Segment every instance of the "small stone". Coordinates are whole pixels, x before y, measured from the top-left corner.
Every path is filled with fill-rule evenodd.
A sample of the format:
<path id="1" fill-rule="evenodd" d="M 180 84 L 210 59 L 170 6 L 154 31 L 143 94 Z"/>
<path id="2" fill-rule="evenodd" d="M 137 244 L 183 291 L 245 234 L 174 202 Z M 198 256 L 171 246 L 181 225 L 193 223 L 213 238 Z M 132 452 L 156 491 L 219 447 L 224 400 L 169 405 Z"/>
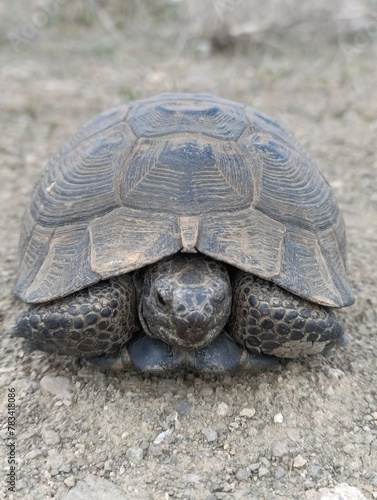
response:
<path id="1" fill-rule="evenodd" d="M 29 394 L 34 392 L 39 388 L 39 384 L 34 380 L 28 378 L 24 378 L 20 380 L 20 386 L 22 390 Z"/>
<path id="2" fill-rule="evenodd" d="M 182 399 L 177 401 L 175 407 L 178 414 L 182 416 L 188 413 L 190 410 L 192 406 L 190 402 L 189 401 L 185 399 Z"/>
<path id="3" fill-rule="evenodd" d="M 161 447 L 153 444 L 151 444 L 148 450 L 149 456 L 154 457 L 158 457 L 162 455 L 163 453 L 163 451 Z"/>
<path id="4" fill-rule="evenodd" d="M 268 468 L 264 466 L 260 466 L 258 470 L 258 475 L 260 478 L 269 475 L 269 473 L 270 473 Z"/>
<path id="5" fill-rule="evenodd" d="M 59 468 L 59 472 L 62 472 L 67 473 L 71 472 L 72 468 L 71 465 L 67 464 L 68 463 L 64 463 L 62 464 L 61 464 Z"/>
<path id="6" fill-rule="evenodd" d="M 224 417 L 228 415 L 229 413 L 229 406 L 228 404 L 224 402 L 220 402 L 217 408 L 217 415 L 221 417 Z"/>
<path id="7" fill-rule="evenodd" d="M 16 482 L 16 490 L 19 491 L 26 488 L 28 485 L 28 484 L 25 480 L 21 479 L 18 479 Z"/>
<path id="8" fill-rule="evenodd" d="M 290 428 L 286 430 L 286 433 L 290 440 L 296 442 L 300 440 L 300 434 L 298 430 L 293 428 Z"/>
<path id="9" fill-rule="evenodd" d="M 249 465 L 249 469 L 253 472 L 258 470 L 260 468 L 261 464 L 260 462 L 255 462 L 257 463 L 253 463 Z"/>
<path id="10" fill-rule="evenodd" d="M 64 480 L 64 484 L 69 488 L 71 488 L 75 486 L 76 482 L 76 480 L 74 476 L 69 476 Z"/>
<path id="11" fill-rule="evenodd" d="M 141 420 L 144 422 L 148 422 L 153 420 L 154 419 L 154 415 L 153 414 L 150 410 L 147 410 L 143 412 L 141 416 Z"/>
<path id="12" fill-rule="evenodd" d="M 25 454 L 25 460 L 31 460 L 36 458 L 42 455 L 42 451 L 39 449 L 35 449 Z"/>
<path id="13" fill-rule="evenodd" d="M 251 476 L 251 472 L 250 468 L 246 467 L 242 468 L 239 468 L 236 472 L 235 476 L 238 481 L 244 481 L 250 478 Z"/>
<path id="14" fill-rule="evenodd" d="M 306 465 L 307 461 L 303 456 L 299 454 L 299 455 L 296 456 L 293 461 L 293 467 L 298 468 L 300 468 Z"/>
<path id="15" fill-rule="evenodd" d="M 278 480 L 284 477 L 285 476 L 285 472 L 281 470 L 277 470 L 274 475 L 275 479 L 279 479 Z"/>
<path id="16" fill-rule="evenodd" d="M 345 376 L 345 372 L 343 370 L 335 368 L 329 367 L 325 367 L 324 370 L 325 375 L 329 378 L 336 380 L 337 380 L 344 377 Z"/>
<path id="17" fill-rule="evenodd" d="M 4 373 L 0 375 L 0 387 L 12 387 L 12 383 L 14 379 L 13 371 L 12 369 L 12 373 Z"/>
<path id="18" fill-rule="evenodd" d="M 355 448 L 354 444 L 350 443 L 348 443 L 342 447 L 343 451 L 347 454 L 350 455 L 354 454 Z"/>
<path id="19" fill-rule="evenodd" d="M 208 442 L 214 442 L 218 439 L 218 435 L 216 431 L 214 429 L 210 428 L 204 428 L 202 431 L 203 435 L 204 435 Z"/>
<path id="20" fill-rule="evenodd" d="M 142 448 L 136 447 L 129 447 L 126 452 L 126 456 L 131 462 L 135 462 L 138 463 L 142 461 L 144 457 L 144 451 Z"/>
<path id="21" fill-rule="evenodd" d="M 213 396 L 214 391 L 212 387 L 208 386 L 204 386 L 200 391 L 200 395 L 204 397 L 209 397 Z"/>
<path id="22" fill-rule="evenodd" d="M 55 431 L 51 429 L 42 429 L 41 434 L 43 440 L 46 445 L 51 446 L 58 445 L 56 444 L 60 443 L 60 438 L 59 434 Z"/>
<path id="23" fill-rule="evenodd" d="M 169 393 L 176 394 L 177 390 L 176 382 L 174 380 L 168 379 L 162 379 L 158 384 L 157 390 L 158 394 L 163 395 L 167 394 Z"/>
<path id="24" fill-rule="evenodd" d="M 196 474 L 186 474 L 183 476 L 183 480 L 186 482 L 191 483 L 197 483 L 201 481 L 202 479 L 202 477 Z"/>
<path id="25" fill-rule="evenodd" d="M 141 441 L 139 446 L 144 450 L 144 451 L 148 449 L 150 444 L 146 439 L 145 439 Z"/>
<path id="26" fill-rule="evenodd" d="M 154 444 L 158 444 L 162 442 L 167 436 L 169 436 L 173 433 L 174 429 L 172 428 L 170 428 L 158 434 L 154 441 Z"/>
<path id="27" fill-rule="evenodd" d="M 255 415 L 256 411 L 254 408 L 243 408 L 240 412 L 240 417 L 251 418 Z"/>
<path id="28" fill-rule="evenodd" d="M 75 393 L 75 388 L 71 382 L 67 377 L 59 376 L 54 377 L 52 376 L 45 376 L 40 380 L 40 385 L 42 392 L 49 393 L 57 397 L 57 399 L 62 400 L 72 401 L 74 397 Z"/>
<path id="29" fill-rule="evenodd" d="M 130 498 L 130 496 L 124 492 L 121 488 L 110 481 L 93 475 L 88 475 L 84 480 L 78 481 L 76 485 L 61 499 L 64 500 L 87 500 L 88 498 L 91 500 L 126 500 Z"/>
<path id="30" fill-rule="evenodd" d="M 373 417 L 373 419 L 377 420 L 377 412 L 373 412 L 372 414 L 371 412 L 371 416 Z"/>
<path id="31" fill-rule="evenodd" d="M 351 486 L 346 483 L 341 483 L 332 488 L 324 488 L 320 490 L 321 495 L 319 500 L 368 500 L 364 495 L 358 488 Z"/>
<path id="32" fill-rule="evenodd" d="M 287 442 L 283 441 L 279 441 L 273 445 L 272 450 L 272 455 L 278 458 L 280 458 L 288 454 L 289 452 L 288 446 Z"/>
<path id="33" fill-rule="evenodd" d="M 275 413 L 273 420 L 274 418 L 274 423 L 278 423 L 279 424 L 283 423 L 284 419 L 283 415 L 281 413 L 277 413 L 276 415 Z"/>
<path id="34" fill-rule="evenodd" d="M 104 470 L 107 471 L 112 471 L 112 465 L 113 461 L 111 460 L 106 460 L 104 464 Z"/>

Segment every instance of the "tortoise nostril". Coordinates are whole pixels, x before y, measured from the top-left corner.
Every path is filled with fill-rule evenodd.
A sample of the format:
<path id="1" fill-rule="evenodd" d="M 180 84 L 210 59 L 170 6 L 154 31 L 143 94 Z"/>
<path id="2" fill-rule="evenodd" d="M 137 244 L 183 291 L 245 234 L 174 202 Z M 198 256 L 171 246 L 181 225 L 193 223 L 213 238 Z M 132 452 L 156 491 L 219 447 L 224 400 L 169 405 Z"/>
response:
<path id="1" fill-rule="evenodd" d="M 212 313 L 213 309 L 211 305 L 208 302 L 204 307 L 204 311 L 207 313 Z"/>

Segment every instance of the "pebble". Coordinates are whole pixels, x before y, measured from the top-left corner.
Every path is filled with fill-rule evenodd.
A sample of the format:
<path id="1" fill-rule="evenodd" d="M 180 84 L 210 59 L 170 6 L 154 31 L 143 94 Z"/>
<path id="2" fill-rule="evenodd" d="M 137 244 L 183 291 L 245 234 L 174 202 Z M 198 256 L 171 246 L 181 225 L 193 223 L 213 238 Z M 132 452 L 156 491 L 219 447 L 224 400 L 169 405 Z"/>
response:
<path id="1" fill-rule="evenodd" d="M 107 471 L 112 471 L 113 467 L 113 462 L 110 458 L 110 460 L 106 460 L 104 464 L 104 470 Z"/>
<path id="2" fill-rule="evenodd" d="M 348 455 L 353 455 L 355 450 L 355 448 L 354 444 L 350 443 L 348 443 L 342 447 L 343 451 Z"/>
<path id="3" fill-rule="evenodd" d="M 0 387 L 12 387 L 13 384 L 12 383 L 14 379 L 13 371 L 12 369 L 12 373 L 6 373 L 0 374 Z"/>
<path id="4" fill-rule="evenodd" d="M 213 396 L 214 391 L 212 387 L 210 386 L 204 386 L 200 391 L 200 395 L 204 397 L 209 397 Z"/>
<path id="5" fill-rule="evenodd" d="M 64 500 L 86 500 L 90 497 L 90 500 L 129 500 L 130 496 L 124 492 L 121 488 L 110 481 L 93 475 L 89 475 L 83 480 L 78 481 L 74 487 L 72 487 L 68 494 L 61 498 Z"/>
<path id="6" fill-rule="evenodd" d="M 76 482 L 76 480 L 74 476 L 69 476 L 64 480 L 64 484 L 69 488 L 71 488 L 75 486 Z"/>
<path id="7" fill-rule="evenodd" d="M 288 454 L 289 452 L 288 446 L 287 442 L 283 441 L 279 441 L 275 443 L 272 448 L 272 455 L 278 458 L 280 458 Z"/>
<path id="8" fill-rule="evenodd" d="M 320 496 L 317 496 L 318 500 L 367 500 L 363 493 L 357 488 L 353 486 L 351 486 L 346 483 L 341 483 L 332 488 L 324 488 L 319 490 Z"/>
<path id="9" fill-rule="evenodd" d="M 45 376 L 40 380 L 40 385 L 42 392 L 53 394 L 57 399 L 62 400 L 72 401 L 74 397 L 75 393 L 75 388 L 71 382 L 67 377 L 61 376 Z"/>
<path id="10" fill-rule="evenodd" d="M 264 477 L 268 475 L 270 473 L 268 468 L 262 465 L 262 466 L 259 467 L 258 472 L 258 476 L 260 477 Z"/>
<path id="11" fill-rule="evenodd" d="M 289 439 L 292 441 L 296 442 L 300 440 L 300 434 L 298 430 L 293 428 L 290 428 L 286 430 L 286 433 Z"/>
<path id="12" fill-rule="evenodd" d="M 320 466 L 316 465 L 310 465 L 308 468 L 308 474 L 312 477 L 316 477 L 318 474 L 320 470 Z"/>
<path id="13" fill-rule="evenodd" d="M 24 391 L 29 394 L 35 392 L 39 387 L 39 385 L 36 381 L 29 378 L 24 378 L 20 380 L 20 388 Z"/>
<path id="14" fill-rule="evenodd" d="M 160 443 L 168 436 L 172 434 L 174 430 L 173 428 L 170 428 L 158 434 L 153 443 L 155 444 L 159 444 Z"/>
<path id="15" fill-rule="evenodd" d="M 276 423 L 283 423 L 284 419 L 283 415 L 280 413 L 276 413 L 278 414 L 275 414 L 273 418 L 275 424 Z"/>
<path id="16" fill-rule="evenodd" d="M 60 437 L 58 433 L 51 429 L 46 428 L 42 429 L 41 434 L 43 440 L 46 445 L 52 446 L 56 445 L 61 442 L 60 441 Z"/>
<path id="17" fill-rule="evenodd" d="M 258 470 L 260 468 L 261 464 L 260 462 L 255 462 L 257 463 L 253 463 L 249 465 L 249 469 L 253 472 Z"/>
<path id="18" fill-rule="evenodd" d="M 277 470 L 274 475 L 275 479 L 279 480 L 280 479 L 284 477 L 285 476 L 285 472 L 282 470 Z"/>
<path id="19" fill-rule="evenodd" d="M 325 375 L 329 378 L 331 378 L 335 380 L 337 380 L 344 377 L 345 376 L 345 372 L 340 369 L 328 367 L 325 367 L 324 370 Z"/>
<path id="20" fill-rule="evenodd" d="M 252 473 L 249 467 L 242 467 L 244 468 L 239 468 L 236 472 L 235 476 L 237 480 L 242 481 L 244 481 L 250 478 Z"/>
<path id="21" fill-rule="evenodd" d="M 230 410 L 229 405 L 225 402 L 221 402 L 218 404 L 217 411 L 217 415 L 221 417 L 224 417 L 228 415 Z"/>
<path id="22" fill-rule="evenodd" d="M 157 391 L 159 395 L 164 395 L 169 393 L 176 394 L 177 392 L 177 386 L 175 381 L 170 379 L 162 379 L 158 384 Z"/>
<path id="23" fill-rule="evenodd" d="M 214 429 L 210 428 L 206 428 L 202 429 L 203 436 L 204 435 L 208 442 L 214 442 L 218 439 L 218 435 L 216 431 Z"/>
<path id="24" fill-rule="evenodd" d="M 31 460 L 36 458 L 42 455 L 42 451 L 39 449 L 35 449 L 25 454 L 25 460 Z"/>
<path id="25" fill-rule="evenodd" d="M 190 410 L 192 406 L 192 405 L 189 401 L 185 399 L 182 399 L 177 401 L 175 407 L 178 414 L 182 416 L 188 413 Z"/>
<path id="26" fill-rule="evenodd" d="M 203 480 L 204 479 L 200 476 L 196 474 L 190 473 L 189 474 L 185 474 L 182 479 L 186 482 L 191 483 L 197 483 Z"/>
<path id="27" fill-rule="evenodd" d="M 67 464 L 68 463 L 64 463 L 60 465 L 58 470 L 60 471 L 58 472 L 62 472 L 67 473 L 71 472 L 72 468 L 71 465 Z"/>
<path id="28" fill-rule="evenodd" d="M 251 418 L 255 415 L 256 411 L 255 408 L 243 408 L 240 412 L 240 417 Z"/>
<path id="29" fill-rule="evenodd" d="M 307 461 L 303 456 L 299 454 L 299 455 L 296 456 L 293 461 L 293 467 L 298 468 L 300 468 L 306 465 Z"/>
<path id="30" fill-rule="evenodd" d="M 142 448 L 136 447 L 129 447 L 126 452 L 126 456 L 131 462 L 135 462 L 137 463 L 142 461 L 144 457 L 144 451 Z"/>
<path id="31" fill-rule="evenodd" d="M 150 410 L 147 410 L 143 412 L 141 416 L 141 420 L 144 422 L 148 422 L 153 420 L 154 419 L 154 415 L 153 414 Z"/>

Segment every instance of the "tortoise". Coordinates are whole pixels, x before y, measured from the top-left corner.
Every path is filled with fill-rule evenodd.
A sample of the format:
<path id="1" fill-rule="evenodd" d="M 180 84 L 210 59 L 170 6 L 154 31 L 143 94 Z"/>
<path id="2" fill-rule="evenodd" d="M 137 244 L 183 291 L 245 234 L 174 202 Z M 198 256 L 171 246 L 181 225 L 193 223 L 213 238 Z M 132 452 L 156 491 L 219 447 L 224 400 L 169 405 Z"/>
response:
<path id="1" fill-rule="evenodd" d="M 344 330 L 333 309 L 351 305 L 354 300 L 346 275 L 346 245 L 345 226 L 333 193 L 315 164 L 286 128 L 262 112 L 242 104 L 204 93 L 164 93 L 155 97 L 135 101 L 104 112 L 82 127 L 47 165 L 35 189 L 23 219 L 19 248 L 19 269 L 14 294 L 31 306 L 17 318 L 12 333 L 26 339 L 29 347 L 64 355 L 79 355 L 102 367 L 123 370 L 157 371 L 185 369 L 207 372 L 274 369 L 279 363 L 278 359 L 329 351 L 333 345 L 344 343 Z"/>

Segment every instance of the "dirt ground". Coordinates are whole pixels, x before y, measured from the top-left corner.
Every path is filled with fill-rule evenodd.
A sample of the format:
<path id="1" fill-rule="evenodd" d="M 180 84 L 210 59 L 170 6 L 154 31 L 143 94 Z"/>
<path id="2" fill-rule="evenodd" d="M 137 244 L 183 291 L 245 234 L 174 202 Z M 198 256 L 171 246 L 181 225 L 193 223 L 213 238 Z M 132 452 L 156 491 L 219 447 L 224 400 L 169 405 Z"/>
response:
<path id="1" fill-rule="evenodd" d="M 318 2 L 316 9 L 303 8 L 297 0 L 255 2 L 251 0 L 116 2 L 54 0 L 13 2 L 5 0 L 0 5 L 1 201 L 0 231 L 1 399 L 1 472 L 3 479 L 0 498 L 21 499 L 207 499 L 377 499 L 377 402 L 376 395 L 377 247 L 376 135 L 377 127 L 377 12 L 370 1 Z M 348 230 L 350 280 L 357 299 L 355 305 L 339 312 L 351 341 L 349 348 L 339 348 L 329 360 L 319 356 L 290 362 L 277 371 L 256 376 L 177 374 L 159 376 L 103 373 L 79 359 L 23 352 L 21 341 L 12 339 L 8 333 L 13 316 L 24 307 L 11 294 L 17 263 L 17 249 L 20 221 L 34 184 L 45 162 L 78 127 L 101 111 L 132 99 L 146 97 L 166 90 L 207 91 L 260 108 L 288 126 L 316 160 L 336 193 Z M 16 492 L 8 491 L 10 440 L 7 425 L 8 389 L 16 390 Z"/>

